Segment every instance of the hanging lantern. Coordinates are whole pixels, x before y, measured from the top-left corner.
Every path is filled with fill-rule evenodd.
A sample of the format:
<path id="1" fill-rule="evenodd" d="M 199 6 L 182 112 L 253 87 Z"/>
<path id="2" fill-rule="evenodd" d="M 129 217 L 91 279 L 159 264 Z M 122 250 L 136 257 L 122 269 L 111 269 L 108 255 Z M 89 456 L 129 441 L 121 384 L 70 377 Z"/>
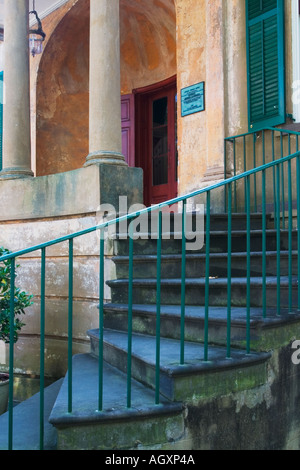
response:
<path id="1" fill-rule="evenodd" d="M 29 12 L 29 14 L 33 14 L 36 18 L 37 24 L 38 25 L 37 29 L 30 29 L 29 32 L 29 46 L 30 52 L 33 57 L 35 57 L 35 55 L 41 54 L 43 50 L 43 41 L 45 40 L 46 34 L 43 32 L 41 20 L 39 18 L 37 13 L 35 9 L 35 0 L 33 0 L 33 10 Z"/>

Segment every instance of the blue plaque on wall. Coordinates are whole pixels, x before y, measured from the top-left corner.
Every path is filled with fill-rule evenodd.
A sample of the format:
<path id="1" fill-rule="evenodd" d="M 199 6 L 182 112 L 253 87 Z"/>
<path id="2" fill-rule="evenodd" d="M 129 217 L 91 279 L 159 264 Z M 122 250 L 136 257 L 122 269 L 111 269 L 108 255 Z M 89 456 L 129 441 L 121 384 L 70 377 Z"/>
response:
<path id="1" fill-rule="evenodd" d="M 182 117 L 199 112 L 204 111 L 205 109 L 205 91 L 204 82 L 203 82 L 187 87 L 181 90 L 181 113 Z"/>

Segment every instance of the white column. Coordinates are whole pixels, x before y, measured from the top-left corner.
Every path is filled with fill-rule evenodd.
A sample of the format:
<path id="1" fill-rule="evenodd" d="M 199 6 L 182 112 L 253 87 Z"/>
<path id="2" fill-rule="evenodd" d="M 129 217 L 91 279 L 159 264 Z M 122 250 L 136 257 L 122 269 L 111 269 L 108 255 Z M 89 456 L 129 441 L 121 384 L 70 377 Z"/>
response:
<path id="1" fill-rule="evenodd" d="M 0 173 L 0 178 L 11 179 L 29 177 L 33 176 L 31 169 L 30 117 L 29 62 L 29 41 L 28 37 L 29 21 L 29 0 L 4 0 L 4 95 L 3 118 L 3 169 Z"/>
<path id="2" fill-rule="evenodd" d="M 121 106 L 120 99 L 120 41 L 119 0 L 90 0 L 90 97 L 89 120 L 89 154 L 86 160 L 85 166 L 97 163 L 102 163 L 122 165 L 127 165 L 122 154 Z"/>

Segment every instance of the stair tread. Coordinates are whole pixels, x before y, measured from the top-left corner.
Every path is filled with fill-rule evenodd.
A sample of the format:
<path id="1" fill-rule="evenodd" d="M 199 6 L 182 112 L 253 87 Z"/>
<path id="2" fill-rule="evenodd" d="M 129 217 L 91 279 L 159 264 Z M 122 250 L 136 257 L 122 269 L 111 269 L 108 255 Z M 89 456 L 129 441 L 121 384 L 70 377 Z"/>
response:
<path id="1" fill-rule="evenodd" d="M 228 277 L 210 277 L 210 285 L 228 285 Z M 153 278 L 137 278 L 132 280 L 134 284 L 156 284 L 157 280 Z M 194 284 L 199 284 L 200 285 L 206 282 L 205 276 L 200 278 L 186 278 L 186 285 Z M 247 277 L 231 277 L 231 284 L 243 284 L 247 283 Z M 177 278 L 171 279 L 164 278 L 160 280 L 162 284 L 181 284 L 181 279 Z M 251 285 L 261 285 L 263 278 L 260 276 L 251 276 L 250 281 Z M 127 284 L 129 279 L 114 279 L 114 280 L 107 281 L 108 285 L 115 284 Z M 266 276 L 266 283 L 270 285 L 277 285 L 277 276 Z M 281 286 L 289 285 L 289 276 L 281 276 L 280 278 Z M 293 275 L 292 278 L 292 282 L 297 284 L 298 280 L 297 276 Z"/>
<path id="2" fill-rule="evenodd" d="M 132 406 L 129 410 L 127 407 L 127 377 L 124 373 L 113 367 L 105 362 L 103 364 L 103 410 L 98 412 L 99 369 L 98 360 L 89 354 L 78 354 L 73 357 L 73 408 L 74 412 L 68 414 L 68 373 L 65 378 L 54 407 L 50 416 L 50 422 L 57 426 L 77 423 L 102 422 L 109 420 L 116 420 L 128 418 L 135 416 L 139 417 L 165 413 L 167 414 L 178 413 L 183 409 L 181 403 L 172 403 L 168 399 L 161 397 L 160 405 L 155 405 L 155 393 L 149 388 L 132 379 Z"/>
<path id="3" fill-rule="evenodd" d="M 244 350 L 233 349 L 230 359 L 226 358 L 226 348 L 218 346 L 209 345 L 209 361 L 204 361 L 204 344 L 187 341 L 185 343 L 185 361 L 184 365 L 180 365 L 180 340 L 165 338 L 160 338 L 160 367 L 161 371 L 171 376 L 191 374 L 195 372 L 203 372 L 214 369 L 230 367 L 264 360 L 269 357 L 269 353 L 257 353 L 245 354 Z M 148 364 L 155 366 L 156 358 L 156 337 L 137 333 L 132 334 L 132 355 L 138 358 Z M 128 333 L 123 331 L 104 329 L 104 342 L 108 343 L 121 350 L 127 351 L 128 345 Z M 88 331 L 89 337 L 99 337 L 99 329 Z"/>
<path id="4" fill-rule="evenodd" d="M 265 325 L 284 322 L 288 319 L 290 320 L 295 319 L 295 320 L 299 319 L 300 313 L 298 312 L 291 312 L 287 309 L 282 309 L 280 317 L 277 314 L 277 308 L 268 308 L 266 314 L 266 318 L 263 318 L 263 309 L 260 307 L 251 307 L 250 314 L 250 323 L 254 325 L 260 324 Z M 217 306 L 209 306 L 209 321 L 219 322 L 222 323 L 227 322 L 227 307 Z M 205 306 L 201 306 L 185 305 L 185 319 L 200 319 L 204 320 L 205 314 Z M 231 307 L 231 324 L 245 324 L 247 313 L 247 307 Z M 133 304 L 132 309 L 134 313 L 151 314 L 156 316 L 156 304 Z M 161 316 L 181 316 L 181 305 L 160 305 Z M 120 304 L 108 303 L 104 305 L 105 311 L 111 310 L 127 312 L 128 308 L 128 304 Z"/>
<path id="5" fill-rule="evenodd" d="M 156 254 L 141 254 L 139 255 L 134 255 L 134 261 L 154 260 L 158 259 Z M 186 253 L 186 259 L 206 259 L 206 253 Z M 161 258 L 165 260 L 171 259 L 180 260 L 183 255 L 174 253 L 175 254 L 162 254 Z M 211 258 L 228 257 L 228 253 L 224 252 L 216 253 L 218 252 L 209 253 Z M 119 255 L 112 258 L 115 262 L 123 261 L 128 261 L 129 257 L 128 255 Z M 238 258 L 242 256 L 248 256 L 246 251 L 241 252 L 232 252 L 231 257 L 234 258 Z M 260 257 L 263 255 L 263 251 L 251 251 L 251 258 L 255 256 Z M 272 250 L 270 251 L 266 251 L 266 256 L 277 256 L 277 251 Z M 281 250 L 280 253 L 281 256 L 289 255 L 289 250 Z M 298 250 L 292 250 L 291 255 L 298 255 Z"/>

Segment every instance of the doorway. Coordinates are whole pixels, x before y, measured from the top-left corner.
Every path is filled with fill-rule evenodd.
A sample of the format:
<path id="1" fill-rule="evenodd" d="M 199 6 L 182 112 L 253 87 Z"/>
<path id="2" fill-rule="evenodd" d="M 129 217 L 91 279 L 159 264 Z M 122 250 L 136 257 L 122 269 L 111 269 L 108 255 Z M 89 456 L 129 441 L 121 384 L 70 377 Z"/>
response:
<path id="1" fill-rule="evenodd" d="M 176 78 L 173 78 L 149 87 L 135 91 L 136 113 L 136 160 L 135 165 L 144 169 L 144 203 L 148 206 L 171 199 L 177 196 L 177 134 L 176 130 L 177 126 L 177 101 Z"/>

